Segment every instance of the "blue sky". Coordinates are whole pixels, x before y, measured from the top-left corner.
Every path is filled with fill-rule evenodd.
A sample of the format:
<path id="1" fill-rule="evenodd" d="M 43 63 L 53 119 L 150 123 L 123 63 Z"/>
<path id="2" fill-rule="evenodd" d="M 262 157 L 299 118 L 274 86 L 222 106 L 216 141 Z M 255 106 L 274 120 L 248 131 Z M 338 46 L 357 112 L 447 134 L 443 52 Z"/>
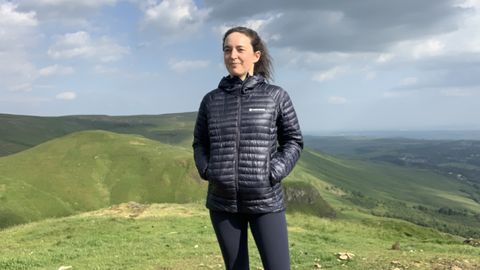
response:
<path id="1" fill-rule="evenodd" d="M 383 130 L 480 129 L 480 4 L 480 0 L 457 1 L 433 0 L 300 1 L 274 0 L 253 1 L 185 0 L 92 0 L 78 1 L 56 0 L 33 0 L 11 1 L 0 0 L 0 113 L 48 116 L 82 114 L 134 115 L 196 111 L 204 94 L 215 88 L 226 73 L 222 60 L 221 41 L 223 32 L 231 26 L 244 25 L 256 29 L 265 40 L 274 59 L 274 82 L 287 90 L 292 98 L 304 133 L 341 130 Z"/>

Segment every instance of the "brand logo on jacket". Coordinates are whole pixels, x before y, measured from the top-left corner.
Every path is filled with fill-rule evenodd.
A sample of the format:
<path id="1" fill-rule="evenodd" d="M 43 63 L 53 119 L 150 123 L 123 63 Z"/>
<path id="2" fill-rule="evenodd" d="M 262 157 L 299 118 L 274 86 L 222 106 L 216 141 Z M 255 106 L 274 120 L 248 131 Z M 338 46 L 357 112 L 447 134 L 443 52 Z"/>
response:
<path id="1" fill-rule="evenodd" d="M 264 108 L 249 108 L 249 109 L 250 112 L 255 111 L 259 111 L 264 112 L 267 110 Z"/>

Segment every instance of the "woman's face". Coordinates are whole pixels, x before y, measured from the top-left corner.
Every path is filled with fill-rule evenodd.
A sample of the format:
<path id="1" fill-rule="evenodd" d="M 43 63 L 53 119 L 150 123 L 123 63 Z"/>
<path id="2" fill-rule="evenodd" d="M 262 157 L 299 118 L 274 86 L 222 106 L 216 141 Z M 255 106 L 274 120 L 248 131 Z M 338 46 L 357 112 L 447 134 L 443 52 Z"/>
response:
<path id="1" fill-rule="evenodd" d="M 254 52 L 252 47 L 250 38 L 244 34 L 237 32 L 233 32 L 226 37 L 223 50 L 224 52 L 224 62 L 227 69 L 230 75 L 239 77 L 243 81 L 248 74 L 253 75 L 254 65 L 260 58 L 260 51 Z"/>

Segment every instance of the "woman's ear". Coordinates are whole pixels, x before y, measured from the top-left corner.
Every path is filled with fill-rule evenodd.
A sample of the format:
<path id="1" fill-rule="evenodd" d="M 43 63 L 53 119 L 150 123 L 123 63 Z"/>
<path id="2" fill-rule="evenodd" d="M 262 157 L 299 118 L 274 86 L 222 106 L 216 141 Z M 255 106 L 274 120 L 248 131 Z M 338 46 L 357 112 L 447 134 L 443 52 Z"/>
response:
<path id="1" fill-rule="evenodd" d="M 254 53 L 256 60 L 253 62 L 255 63 L 259 61 L 261 56 L 261 51 L 258 51 L 254 52 Z"/>

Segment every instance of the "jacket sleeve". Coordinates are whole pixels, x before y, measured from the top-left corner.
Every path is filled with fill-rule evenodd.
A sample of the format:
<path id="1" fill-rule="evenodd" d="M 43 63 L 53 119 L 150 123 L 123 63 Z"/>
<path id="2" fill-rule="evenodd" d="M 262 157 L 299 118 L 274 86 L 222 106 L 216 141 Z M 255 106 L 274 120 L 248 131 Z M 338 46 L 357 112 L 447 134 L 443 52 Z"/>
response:
<path id="1" fill-rule="evenodd" d="M 279 103 L 279 111 L 276 123 L 277 127 L 277 132 L 278 146 L 277 151 L 272 158 L 270 164 L 270 178 L 273 184 L 279 182 L 289 174 L 293 169 L 300 156 L 304 144 L 302 135 L 295 110 L 294 109 L 293 104 L 287 92 L 282 90 L 280 94 Z"/>
<path id="2" fill-rule="evenodd" d="M 195 125 L 194 130 L 194 137 L 192 147 L 193 147 L 195 164 L 199 174 L 202 179 L 208 180 L 206 173 L 208 165 L 209 157 L 209 152 L 210 144 L 208 128 L 207 116 L 206 95 L 202 100 L 199 108 Z"/>

